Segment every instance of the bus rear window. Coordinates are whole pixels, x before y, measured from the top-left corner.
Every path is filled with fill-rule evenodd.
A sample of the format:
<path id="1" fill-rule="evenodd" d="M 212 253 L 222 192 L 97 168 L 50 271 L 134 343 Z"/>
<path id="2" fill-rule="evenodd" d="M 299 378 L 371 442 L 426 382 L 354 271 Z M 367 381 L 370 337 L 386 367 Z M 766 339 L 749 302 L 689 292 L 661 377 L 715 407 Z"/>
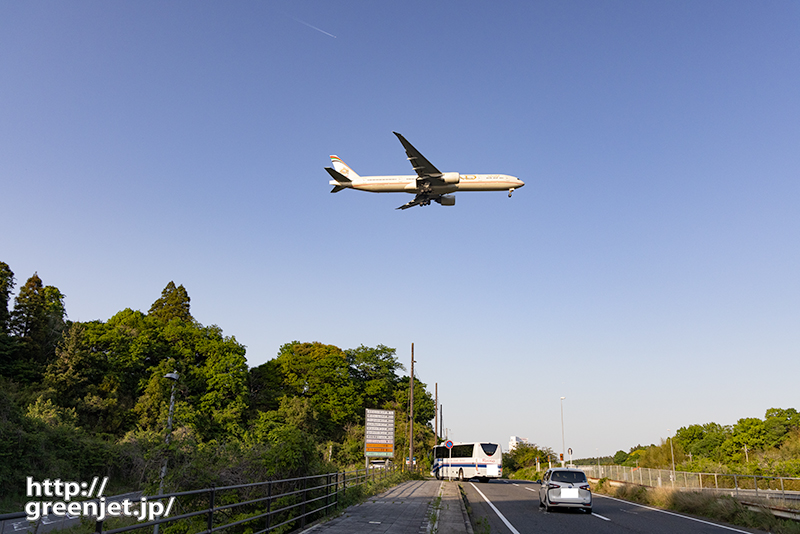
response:
<path id="1" fill-rule="evenodd" d="M 497 444 L 495 443 L 481 443 L 481 449 L 483 449 L 483 453 L 487 456 L 492 456 L 496 451 L 497 453 Z"/>
<path id="2" fill-rule="evenodd" d="M 496 444 L 483 443 L 482 442 L 481 447 L 485 455 L 490 456 L 494 455 L 497 449 L 498 445 Z"/>

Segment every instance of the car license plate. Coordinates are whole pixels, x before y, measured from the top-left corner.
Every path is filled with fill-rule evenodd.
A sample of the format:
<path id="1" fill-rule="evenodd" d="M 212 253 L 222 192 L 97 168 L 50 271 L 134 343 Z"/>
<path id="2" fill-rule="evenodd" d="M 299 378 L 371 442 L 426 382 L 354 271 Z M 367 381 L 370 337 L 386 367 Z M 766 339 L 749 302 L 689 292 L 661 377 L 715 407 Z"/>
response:
<path id="1" fill-rule="evenodd" d="M 564 498 L 579 498 L 579 492 L 578 488 L 562 488 L 561 491 L 561 497 Z"/>

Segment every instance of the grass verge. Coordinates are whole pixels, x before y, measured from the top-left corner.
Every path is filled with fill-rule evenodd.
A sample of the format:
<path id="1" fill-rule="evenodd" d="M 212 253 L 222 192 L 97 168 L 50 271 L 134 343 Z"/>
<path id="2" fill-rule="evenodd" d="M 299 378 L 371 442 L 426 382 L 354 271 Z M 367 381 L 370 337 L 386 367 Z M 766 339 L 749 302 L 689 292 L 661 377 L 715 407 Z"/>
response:
<path id="1" fill-rule="evenodd" d="M 669 488 L 651 488 L 630 484 L 624 484 L 612 487 L 604 477 L 592 486 L 594 492 L 637 503 L 686 514 L 710 519 L 734 525 L 758 529 L 777 534 L 800 534 L 800 523 L 776 517 L 767 510 L 753 511 L 730 496 L 699 492 L 673 490 Z"/>

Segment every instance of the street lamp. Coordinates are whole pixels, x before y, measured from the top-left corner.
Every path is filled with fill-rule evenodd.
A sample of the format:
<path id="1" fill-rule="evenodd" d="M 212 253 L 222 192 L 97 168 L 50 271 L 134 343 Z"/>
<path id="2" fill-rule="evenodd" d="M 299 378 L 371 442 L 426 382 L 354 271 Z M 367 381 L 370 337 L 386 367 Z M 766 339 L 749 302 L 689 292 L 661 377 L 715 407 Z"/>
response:
<path id="1" fill-rule="evenodd" d="M 171 435 L 174 410 L 175 394 L 175 390 L 176 384 L 179 378 L 177 371 L 174 371 L 163 376 L 171 380 L 172 380 L 171 396 L 167 422 L 167 432 L 164 444 L 169 445 Z M 162 495 L 163 491 L 164 480 L 167 470 L 167 457 L 165 456 L 161 469 L 158 495 Z M 153 534 L 159 534 L 159 526 L 157 523 L 154 527 Z"/>
<path id="2" fill-rule="evenodd" d="M 562 457 L 561 463 L 563 468 L 565 464 L 565 460 L 564 460 L 566 452 L 564 434 L 564 427 L 563 404 L 563 400 L 565 400 L 564 396 L 560 397 L 561 403 L 561 412 L 562 446 L 562 452 L 561 459 Z"/>

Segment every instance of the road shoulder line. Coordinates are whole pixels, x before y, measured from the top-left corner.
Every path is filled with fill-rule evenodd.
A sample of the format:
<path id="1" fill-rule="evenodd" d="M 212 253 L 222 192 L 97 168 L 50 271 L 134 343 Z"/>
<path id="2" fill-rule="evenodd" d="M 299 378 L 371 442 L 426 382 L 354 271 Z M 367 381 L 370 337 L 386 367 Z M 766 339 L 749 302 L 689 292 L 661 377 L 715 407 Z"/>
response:
<path id="1" fill-rule="evenodd" d="M 503 522 L 509 529 L 513 534 L 520 534 L 518 530 L 515 528 L 513 526 L 497 508 L 477 487 L 474 483 L 470 482 L 470 484 L 477 492 L 487 503 Z"/>
<path id="2" fill-rule="evenodd" d="M 637 503 L 616 498 L 601 494 L 595 493 L 594 495 L 632 505 L 650 510 L 655 511 L 685 519 L 705 524 L 727 530 L 744 534 L 751 534 L 751 532 L 738 529 L 724 525 L 696 518 L 657 508 L 644 505 Z"/>

